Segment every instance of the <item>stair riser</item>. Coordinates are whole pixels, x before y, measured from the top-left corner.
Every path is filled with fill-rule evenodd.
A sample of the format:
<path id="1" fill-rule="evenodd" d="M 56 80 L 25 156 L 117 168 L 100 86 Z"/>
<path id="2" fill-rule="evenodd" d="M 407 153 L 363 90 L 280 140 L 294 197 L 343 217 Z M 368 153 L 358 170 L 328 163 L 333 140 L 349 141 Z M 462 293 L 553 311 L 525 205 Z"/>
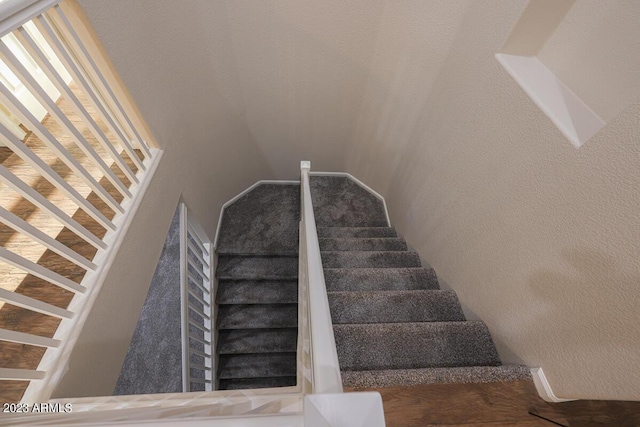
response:
<path id="1" fill-rule="evenodd" d="M 415 267 L 421 267 L 421 263 L 418 254 L 414 252 L 321 252 L 323 268 L 392 268 Z"/>
<path id="2" fill-rule="evenodd" d="M 321 251 L 407 251 L 407 245 L 403 239 L 395 238 L 372 238 L 354 239 L 332 238 L 320 238 L 319 243 Z"/>
<path id="3" fill-rule="evenodd" d="M 218 304 L 243 304 L 288 303 L 297 303 L 298 281 L 284 281 L 280 282 L 258 281 L 221 281 L 219 283 L 216 298 Z"/>
<path id="4" fill-rule="evenodd" d="M 297 304 L 265 304 L 263 305 L 221 305 L 219 309 L 217 325 L 219 329 L 289 328 L 293 327 L 297 327 Z"/>
<path id="5" fill-rule="evenodd" d="M 454 291 L 436 291 L 355 292 L 329 293 L 329 303 L 334 324 L 370 323 L 434 322 L 453 321 L 462 321 L 466 320 Z"/>
<path id="6" fill-rule="evenodd" d="M 319 238 L 383 238 L 388 237 L 392 238 L 397 236 L 395 229 L 391 227 L 318 227 L 317 230 Z"/>
<path id="7" fill-rule="evenodd" d="M 499 359 L 488 330 L 482 322 L 447 322 L 443 323 L 420 323 L 357 325 L 334 325 L 334 332 L 341 370 L 370 370 L 403 369 L 462 366 L 500 365 Z"/>
<path id="8" fill-rule="evenodd" d="M 264 378 L 242 379 L 226 379 L 220 380 L 219 389 L 222 390 L 232 390 L 255 389 L 278 387 L 286 387 L 295 386 L 297 378 L 294 376 L 290 377 L 276 377 Z"/>
<path id="9" fill-rule="evenodd" d="M 461 367 L 445 368 L 406 369 L 374 371 L 345 371 L 341 373 L 344 388 L 362 388 L 366 389 L 373 388 L 408 386 L 423 384 L 466 383 L 480 383 L 514 381 L 531 381 L 530 369 L 525 366 L 508 365 L 502 366 Z"/>
<path id="10" fill-rule="evenodd" d="M 245 279 L 249 280 L 253 279 L 257 280 L 284 279 L 297 279 L 298 271 L 298 257 L 254 257 L 232 256 L 219 256 L 216 275 L 219 279 Z"/>
<path id="11" fill-rule="evenodd" d="M 325 268 L 324 271 L 325 280 L 328 291 L 374 291 L 397 290 L 414 290 L 439 289 L 436 273 L 433 269 L 415 268 L 402 269 L 382 268 L 376 268 L 368 269 L 364 268 L 354 269 L 331 269 Z"/>
<path id="12" fill-rule="evenodd" d="M 220 355 L 218 362 L 218 378 L 222 379 L 245 378 L 243 379 L 256 378 L 279 377 L 291 377 L 296 375 L 296 353 L 280 353 L 278 354 L 252 354 L 230 355 Z"/>
<path id="13" fill-rule="evenodd" d="M 217 349 L 220 354 L 266 353 L 296 352 L 297 331 L 294 327 L 290 329 L 268 329 L 264 330 L 252 329 L 230 330 L 219 330 Z"/>

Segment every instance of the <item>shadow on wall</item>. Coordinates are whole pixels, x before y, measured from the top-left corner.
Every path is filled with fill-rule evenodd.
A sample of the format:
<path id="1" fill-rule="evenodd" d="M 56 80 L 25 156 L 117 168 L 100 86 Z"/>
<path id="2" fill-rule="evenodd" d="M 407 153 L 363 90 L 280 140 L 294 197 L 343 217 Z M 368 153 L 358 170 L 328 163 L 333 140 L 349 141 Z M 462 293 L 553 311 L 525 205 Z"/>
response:
<path id="1" fill-rule="evenodd" d="M 582 359 L 596 364 L 592 366 L 584 365 L 585 372 L 590 369 L 605 369 L 618 354 L 621 358 L 628 358 L 637 351 L 637 343 L 640 338 L 637 326 L 637 308 L 639 303 L 636 290 L 640 281 L 640 277 L 628 274 L 618 268 L 618 263 L 615 258 L 591 249 L 574 249 L 564 251 L 562 258 L 569 267 L 565 272 L 542 271 L 533 275 L 529 282 L 529 287 L 536 299 L 530 303 L 539 304 L 539 322 L 533 323 L 529 338 L 544 351 L 554 350 L 558 352 L 556 360 L 569 353 L 573 354 L 571 360 Z"/>

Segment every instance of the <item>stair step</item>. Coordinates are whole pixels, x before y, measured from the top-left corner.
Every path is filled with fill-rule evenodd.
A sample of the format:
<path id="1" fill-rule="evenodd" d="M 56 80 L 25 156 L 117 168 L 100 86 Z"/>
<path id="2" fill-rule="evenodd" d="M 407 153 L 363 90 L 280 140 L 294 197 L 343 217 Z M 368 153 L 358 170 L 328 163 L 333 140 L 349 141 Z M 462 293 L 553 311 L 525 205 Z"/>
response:
<path id="1" fill-rule="evenodd" d="M 406 242 L 401 238 L 320 238 L 319 241 L 320 250 L 323 251 L 406 251 L 408 250 Z"/>
<path id="2" fill-rule="evenodd" d="M 395 228 L 391 227 L 317 227 L 318 238 L 373 238 L 394 237 L 398 237 Z"/>
<path id="3" fill-rule="evenodd" d="M 436 322 L 334 325 L 334 332 L 341 370 L 372 370 L 425 368 L 438 367 L 500 365 L 498 355 L 486 325 L 482 322 L 474 321 L 463 322 Z"/>
<path id="4" fill-rule="evenodd" d="M 376 291 L 354 292 L 329 292 L 328 296 L 332 319 L 334 324 L 367 323 L 435 322 L 452 321 L 464 321 L 465 317 L 455 292 L 440 290 L 411 290 L 407 291 Z"/>
<path id="5" fill-rule="evenodd" d="M 284 328 L 297 327 L 298 318 L 297 309 L 297 304 L 254 304 L 250 305 L 240 304 L 234 305 L 219 305 L 217 327 L 220 329 L 249 329 L 272 328 Z"/>
<path id="6" fill-rule="evenodd" d="M 264 280 L 279 279 L 297 279 L 298 271 L 298 257 L 272 256 L 249 256 L 227 255 L 219 255 L 217 265 L 216 276 L 220 279 L 260 279 Z"/>
<path id="7" fill-rule="evenodd" d="M 406 251 L 402 252 L 386 251 L 326 251 L 321 253 L 323 268 L 387 268 L 410 267 L 421 267 L 419 256 L 416 252 L 412 252 Z"/>
<path id="8" fill-rule="evenodd" d="M 286 329 L 227 329 L 219 331 L 217 349 L 220 354 L 262 353 L 296 352 L 297 339 L 297 328 L 288 328 Z"/>
<path id="9" fill-rule="evenodd" d="M 399 386 L 410 386 L 422 384 L 457 383 L 481 383 L 531 380 L 530 370 L 527 366 L 515 365 L 503 365 L 499 366 L 484 366 L 462 367 L 382 370 L 356 371 L 345 371 L 341 373 L 344 388 L 360 388 L 364 389 Z"/>
<path id="10" fill-rule="evenodd" d="M 280 387 L 296 386 L 296 381 L 297 379 L 294 375 L 289 377 L 276 377 L 256 378 L 236 379 L 238 378 L 230 379 L 221 379 L 219 383 L 219 390 L 229 390 L 252 389 Z"/>
<path id="11" fill-rule="evenodd" d="M 325 268 L 324 273 L 326 285 L 328 291 L 364 291 L 387 290 L 408 290 L 439 289 L 436 272 L 431 268 Z"/>
<path id="12" fill-rule="evenodd" d="M 290 353 L 255 353 L 257 354 L 220 355 L 218 362 L 218 378 L 222 379 L 237 378 L 247 379 L 252 378 L 277 377 L 289 377 L 296 376 L 296 352 Z"/>
<path id="13" fill-rule="evenodd" d="M 283 303 L 297 303 L 298 299 L 298 284 L 297 280 L 277 281 L 237 280 L 220 280 L 218 286 L 216 299 L 219 304 L 238 304 Z"/>
<path id="14" fill-rule="evenodd" d="M 383 202 L 348 177 L 342 176 L 316 176 L 310 177 L 310 189 L 316 225 L 321 227 L 338 225 L 345 227 L 352 227 L 365 226 L 369 227 L 388 226 Z"/>

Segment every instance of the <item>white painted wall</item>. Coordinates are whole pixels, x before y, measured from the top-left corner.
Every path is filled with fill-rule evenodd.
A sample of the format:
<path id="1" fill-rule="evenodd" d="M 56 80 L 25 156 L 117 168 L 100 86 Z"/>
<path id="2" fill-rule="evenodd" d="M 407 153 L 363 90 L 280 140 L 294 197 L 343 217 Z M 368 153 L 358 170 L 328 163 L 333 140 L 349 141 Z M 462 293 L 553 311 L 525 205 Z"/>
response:
<path id="1" fill-rule="evenodd" d="M 598 0 L 579 0 L 574 5 L 539 54 L 539 58 L 567 85 L 579 96 L 601 117 L 608 122 L 640 98 L 640 38 L 640 2 L 633 0 L 602 1 Z"/>
<path id="2" fill-rule="evenodd" d="M 584 146 L 576 151 L 494 58 L 528 3 L 524 0 L 334 1 L 256 1 L 80 0 L 157 139 L 167 150 L 157 179 L 147 197 L 90 322 L 61 393 L 107 394 L 114 383 L 147 289 L 177 199 L 182 190 L 199 219 L 212 235 L 221 202 L 259 179 L 295 178 L 300 159 L 311 160 L 315 170 L 347 171 L 385 195 L 393 223 L 447 284 L 457 291 L 466 309 L 487 322 L 504 360 L 543 367 L 557 397 L 638 399 L 640 335 L 639 315 L 640 245 L 638 142 L 640 138 L 640 104 L 637 99 Z M 122 289 L 134 287 L 137 293 L 124 299 Z M 629 57 L 637 60 L 637 48 Z"/>
<path id="3" fill-rule="evenodd" d="M 440 17 L 456 30 L 435 74 L 408 72 L 422 60 L 402 51 L 428 49 L 430 39 L 443 30 L 425 25 L 420 34 L 403 37 L 402 27 L 378 34 L 378 40 L 398 40 L 377 51 L 376 59 L 390 69 L 385 78 L 371 79 L 363 105 L 363 109 L 346 170 L 384 194 L 393 223 L 425 260 L 434 266 L 440 278 L 456 291 L 467 309 L 487 322 L 503 361 L 543 367 L 555 394 L 560 398 L 639 399 L 640 367 L 640 337 L 638 304 L 640 300 L 640 167 L 640 102 L 638 98 L 580 149 L 575 149 L 494 58 L 526 6 L 527 1 L 472 1 Z M 592 27 L 575 21 L 571 29 L 586 38 Z M 424 14 L 420 5 L 411 3 L 407 15 Z M 640 55 L 638 47 L 627 59 L 632 66 Z M 597 37 L 606 40 L 610 31 L 599 29 Z M 562 52 L 568 62 L 572 61 L 571 50 Z M 612 22 L 626 17 L 606 17 Z"/>

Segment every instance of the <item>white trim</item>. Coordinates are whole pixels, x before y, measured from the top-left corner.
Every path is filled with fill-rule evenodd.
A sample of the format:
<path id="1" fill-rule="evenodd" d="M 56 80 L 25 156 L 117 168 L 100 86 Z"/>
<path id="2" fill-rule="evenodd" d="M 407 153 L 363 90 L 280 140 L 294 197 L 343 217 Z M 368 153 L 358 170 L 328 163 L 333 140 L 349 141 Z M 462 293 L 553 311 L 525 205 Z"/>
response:
<path id="1" fill-rule="evenodd" d="M 258 186 L 264 184 L 280 184 L 285 185 L 300 184 L 300 181 L 290 180 L 261 180 L 256 182 L 230 199 L 222 205 L 219 216 L 213 243 L 213 250 L 214 252 L 217 248 L 218 239 L 223 215 L 226 208 Z"/>
<path id="2" fill-rule="evenodd" d="M 385 215 L 388 227 L 391 227 L 391 224 L 386 203 L 384 197 L 367 185 L 352 175 L 348 173 L 342 172 L 310 172 L 310 176 L 333 176 L 344 177 L 348 178 L 354 182 L 362 188 L 369 192 L 381 201 L 383 204 Z"/>
<path id="3" fill-rule="evenodd" d="M 44 402 L 48 400 L 67 370 L 66 366 L 84 325 L 95 302 L 133 221 L 163 156 L 164 152 L 158 149 L 153 149 L 152 157 L 148 159 L 148 167 L 141 177 L 141 182 L 132 186 L 135 196 L 123 203 L 126 213 L 117 217 L 114 221 L 118 224 L 117 232 L 108 232 L 104 239 L 110 249 L 98 252 L 94 260 L 95 264 L 99 266 L 98 270 L 87 272 L 82 282 L 90 280 L 91 286 L 80 299 L 78 294 L 74 297 L 69 305 L 68 310 L 74 313 L 73 319 L 63 319 L 58 328 L 53 338 L 62 341 L 60 348 L 48 348 L 41 360 L 38 368 L 47 373 L 43 381 L 32 381 L 27 388 L 21 402 Z"/>
<path id="4" fill-rule="evenodd" d="M 577 399 L 570 399 L 560 398 L 556 396 L 552 390 L 550 385 L 541 367 L 536 368 L 532 368 L 530 369 L 533 380 L 538 393 L 540 397 L 544 400 L 548 402 L 562 402 L 573 401 Z"/>

